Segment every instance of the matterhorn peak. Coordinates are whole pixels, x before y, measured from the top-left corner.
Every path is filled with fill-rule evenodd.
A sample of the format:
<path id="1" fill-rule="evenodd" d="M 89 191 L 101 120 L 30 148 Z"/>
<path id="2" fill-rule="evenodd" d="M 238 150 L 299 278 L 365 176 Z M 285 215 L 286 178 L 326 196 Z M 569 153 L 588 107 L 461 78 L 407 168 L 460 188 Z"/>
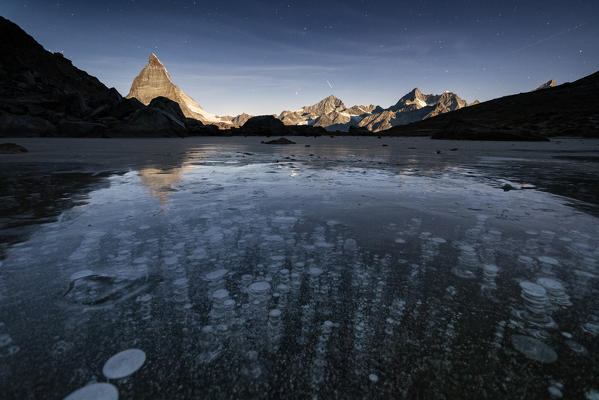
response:
<path id="1" fill-rule="evenodd" d="M 198 119 L 204 123 L 217 123 L 230 124 L 230 121 L 207 112 L 192 98 L 173 83 L 169 74 L 165 67 L 155 54 L 151 53 L 148 60 L 148 64 L 143 68 L 133 82 L 129 94 L 125 97 L 130 98 L 134 97 L 147 106 L 154 98 L 162 96 L 178 103 L 185 117 Z"/>
<path id="2" fill-rule="evenodd" d="M 151 56 L 150 54 L 149 58 L 148 64 L 157 64 L 161 66 L 163 66 L 163 65 L 155 54 L 156 53 L 151 53 Z"/>

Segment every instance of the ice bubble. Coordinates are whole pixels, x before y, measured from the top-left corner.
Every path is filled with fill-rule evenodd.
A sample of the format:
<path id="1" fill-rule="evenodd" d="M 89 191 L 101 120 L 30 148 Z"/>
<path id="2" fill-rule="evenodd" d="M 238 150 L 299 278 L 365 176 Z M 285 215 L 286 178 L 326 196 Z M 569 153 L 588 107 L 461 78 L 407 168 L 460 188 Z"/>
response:
<path id="1" fill-rule="evenodd" d="M 548 391 L 551 397 L 558 398 L 562 398 L 563 396 L 563 394 L 561 390 L 555 386 L 550 386 L 549 388 L 548 386 Z"/>
<path id="2" fill-rule="evenodd" d="M 279 318 L 281 314 L 281 311 L 278 309 L 273 309 L 269 312 L 269 316 L 272 318 Z"/>
<path id="3" fill-rule="evenodd" d="M 76 390 L 63 399 L 66 400 L 117 400 L 119 396 L 117 388 L 113 385 L 108 383 L 94 383 Z"/>
<path id="4" fill-rule="evenodd" d="M 78 271 L 72 274 L 70 278 L 72 282 L 73 281 L 84 277 L 90 276 L 96 274 L 91 270 L 88 269 L 84 270 Z"/>
<path id="5" fill-rule="evenodd" d="M 529 265 L 533 263 L 534 261 L 531 257 L 523 255 L 519 255 L 517 260 L 521 263 L 527 265 Z"/>
<path id="6" fill-rule="evenodd" d="M 221 279 L 225 277 L 228 272 L 228 270 L 224 269 L 218 269 L 210 272 L 205 275 L 205 278 L 210 281 L 216 281 Z"/>
<path id="7" fill-rule="evenodd" d="M 229 292 L 225 289 L 219 289 L 215 291 L 212 296 L 215 300 L 221 300 L 225 299 L 229 296 Z"/>
<path id="8" fill-rule="evenodd" d="M 572 340 L 568 340 L 565 342 L 572 351 L 573 351 L 580 354 L 585 354 L 587 353 L 587 349 L 582 345 Z"/>
<path id="9" fill-rule="evenodd" d="M 120 352 L 110 357 L 103 367 L 103 374 L 110 379 L 116 379 L 123 378 L 132 374 L 140 368 L 144 363 L 146 359 L 146 353 L 139 349 L 129 349 Z"/>
<path id="10" fill-rule="evenodd" d="M 179 258 L 175 255 L 176 256 L 165 257 L 164 259 L 164 263 L 167 265 L 173 265 L 177 263 L 178 259 Z"/>
<path id="11" fill-rule="evenodd" d="M 288 293 L 290 290 L 288 285 L 284 284 L 280 284 L 277 286 L 277 290 L 282 293 Z"/>
<path id="12" fill-rule="evenodd" d="M 536 258 L 542 263 L 548 264 L 552 266 L 557 266 L 559 265 L 559 261 L 556 259 L 552 257 L 544 256 L 540 256 Z"/>
<path id="13" fill-rule="evenodd" d="M 344 243 L 344 249 L 347 251 L 355 251 L 357 248 L 357 243 L 355 239 L 349 238 L 350 239 L 346 239 Z"/>
<path id="14" fill-rule="evenodd" d="M 315 267 L 311 267 L 310 269 L 309 267 L 308 273 L 312 276 L 317 276 L 321 275 L 323 271 L 321 268 Z"/>
<path id="15" fill-rule="evenodd" d="M 152 295 L 150 294 L 145 294 L 137 297 L 136 300 L 137 302 L 141 302 L 144 303 L 149 301 L 152 299 Z"/>
<path id="16" fill-rule="evenodd" d="M 522 281 L 520 284 L 521 289 L 522 289 L 524 294 L 528 295 L 534 298 L 544 298 L 546 295 L 546 289 L 541 286 L 532 282 L 526 281 Z"/>
<path id="17" fill-rule="evenodd" d="M 599 391 L 595 390 L 596 389 L 591 389 L 585 393 L 585 396 L 587 400 L 599 400 Z"/>
<path id="18" fill-rule="evenodd" d="M 396 240 L 395 238 L 395 243 L 400 244 L 404 244 L 407 242 L 404 239 L 398 238 Z"/>
<path id="19" fill-rule="evenodd" d="M 173 283 L 174 285 L 179 286 L 186 286 L 188 283 L 188 279 L 186 278 L 179 278 L 173 281 Z"/>
<path id="20" fill-rule="evenodd" d="M 441 244 L 446 243 L 446 240 L 442 238 L 436 237 L 431 239 L 432 241 L 438 244 Z"/>
<path id="21" fill-rule="evenodd" d="M 538 280 L 537 278 L 537 283 L 544 287 L 546 290 L 551 291 L 560 291 L 560 292 L 564 290 L 562 283 L 554 279 L 550 278 L 539 278 Z"/>
<path id="22" fill-rule="evenodd" d="M 262 294 L 268 292 L 270 289 L 270 284 L 264 281 L 260 281 L 252 284 L 249 287 L 250 292 L 257 294 Z"/>
<path id="23" fill-rule="evenodd" d="M 565 292 L 565 288 L 561 282 L 555 279 L 543 277 L 537 279 L 537 283 L 545 288 L 547 292 L 549 298 L 552 302 L 561 306 L 566 306 L 571 305 L 569 297 Z"/>
<path id="24" fill-rule="evenodd" d="M 379 378 L 376 374 L 370 374 L 369 376 L 369 380 L 373 383 L 374 383 L 378 382 Z"/>
<path id="25" fill-rule="evenodd" d="M 514 348 L 530 359 L 544 363 L 551 363 L 557 361 L 557 355 L 553 349 L 541 341 L 531 337 L 522 335 L 513 335 L 511 338 L 512 344 Z"/>
<path id="26" fill-rule="evenodd" d="M 58 340 L 52 347 L 51 351 L 49 352 L 55 357 L 60 357 L 73 348 L 73 344 L 69 342 L 62 340 Z"/>
<path id="27" fill-rule="evenodd" d="M 12 339 L 10 335 L 5 333 L 1 333 L 3 334 L 0 334 L 0 347 L 3 347 L 9 345 L 11 342 L 12 344 Z"/>
<path id="28" fill-rule="evenodd" d="M 494 278 L 497 274 L 499 269 L 498 269 L 497 265 L 491 264 L 484 264 L 483 267 L 483 273 L 488 277 L 492 277 Z"/>
<path id="29" fill-rule="evenodd" d="M 247 357 L 249 361 L 257 361 L 258 357 L 258 355 L 257 351 L 251 350 L 247 352 Z"/>
<path id="30" fill-rule="evenodd" d="M 595 336 L 599 335 L 599 321 L 590 321 L 584 324 L 583 325 L 583 330 L 588 333 L 594 336 Z"/>
<path id="31" fill-rule="evenodd" d="M 228 299 L 224 301 L 224 303 L 225 307 L 229 308 L 233 308 L 236 304 L 235 300 L 231 299 Z"/>

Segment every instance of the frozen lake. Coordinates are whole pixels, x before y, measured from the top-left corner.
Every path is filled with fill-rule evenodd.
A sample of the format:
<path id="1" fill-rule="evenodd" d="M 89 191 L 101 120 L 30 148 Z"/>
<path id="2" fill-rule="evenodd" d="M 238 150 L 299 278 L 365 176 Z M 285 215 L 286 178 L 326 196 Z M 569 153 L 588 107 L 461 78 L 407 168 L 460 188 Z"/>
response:
<path id="1" fill-rule="evenodd" d="M 324 398 L 599 398 L 599 140 L 564 139 L 548 143 L 476 143 L 394 138 L 294 138 L 298 145 L 274 146 L 259 144 L 261 138 L 132 139 L 15 139 L 31 151 L 23 155 L 0 155 L 0 392 L 5 399 L 90 398 Z"/>

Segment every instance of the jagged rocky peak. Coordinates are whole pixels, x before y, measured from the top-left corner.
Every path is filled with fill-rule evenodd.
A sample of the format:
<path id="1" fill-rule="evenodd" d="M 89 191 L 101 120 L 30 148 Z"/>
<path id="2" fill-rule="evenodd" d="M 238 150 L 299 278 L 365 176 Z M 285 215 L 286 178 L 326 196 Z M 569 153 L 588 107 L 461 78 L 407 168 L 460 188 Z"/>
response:
<path id="1" fill-rule="evenodd" d="M 452 110 L 458 109 L 464 107 L 468 105 L 466 101 L 462 99 L 456 94 L 452 92 L 444 92 L 442 95 L 438 96 L 436 103 L 444 106 Z"/>
<path id="2" fill-rule="evenodd" d="M 243 113 L 233 118 L 232 119 L 232 123 L 235 125 L 239 126 L 243 126 L 249 119 L 253 117 L 252 115 L 245 113 Z"/>
<path id="3" fill-rule="evenodd" d="M 307 106 L 303 108 L 303 113 L 309 113 L 322 115 L 323 114 L 327 114 L 333 111 L 338 108 L 346 108 L 342 101 L 338 98 L 331 94 L 319 102 L 311 106 Z"/>
<path id="4" fill-rule="evenodd" d="M 141 71 L 133 82 L 127 98 L 136 98 L 141 102 L 147 106 L 153 99 L 160 96 L 165 97 L 179 104 L 185 117 L 199 120 L 206 124 L 214 124 L 224 127 L 231 123 L 230 119 L 220 117 L 205 111 L 195 100 L 185 93 L 177 86 L 173 83 L 167 69 L 153 52 L 149 57 L 148 64 Z"/>
<path id="5" fill-rule="evenodd" d="M 420 108 L 428 106 L 433 105 L 439 100 L 439 96 L 430 94 L 423 94 L 418 88 L 414 88 L 414 89 L 402 97 L 392 108 L 398 109 L 403 108 L 410 106 L 413 108 Z"/>
<path id="6" fill-rule="evenodd" d="M 535 89 L 536 90 L 540 90 L 554 87 L 557 85 L 555 79 L 552 79 L 544 83 Z"/>
<path id="7" fill-rule="evenodd" d="M 129 94 L 125 97 L 130 98 L 134 97 L 147 106 L 153 98 L 161 96 L 166 97 L 174 101 L 178 102 L 176 98 L 176 86 L 172 83 L 171 78 L 167 70 L 154 53 L 152 53 L 149 58 L 148 63 L 141 71 L 134 80 L 130 89 Z"/>
<path id="8" fill-rule="evenodd" d="M 414 88 L 414 89 L 404 96 L 402 99 L 411 99 L 409 100 L 423 99 L 424 97 L 423 93 L 417 88 Z"/>

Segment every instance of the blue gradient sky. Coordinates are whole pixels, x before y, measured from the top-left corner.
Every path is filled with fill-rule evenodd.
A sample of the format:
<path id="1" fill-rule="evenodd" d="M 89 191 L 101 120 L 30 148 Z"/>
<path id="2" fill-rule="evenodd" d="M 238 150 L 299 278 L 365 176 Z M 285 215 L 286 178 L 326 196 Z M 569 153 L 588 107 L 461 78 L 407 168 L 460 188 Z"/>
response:
<path id="1" fill-rule="evenodd" d="M 126 95 L 134 78 L 145 64 L 150 53 L 155 52 L 169 71 L 174 82 L 209 111 L 223 115 L 276 113 L 314 103 L 331 93 L 341 98 L 346 104 L 376 104 L 387 108 L 415 86 L 427 93 L 452 90 L 470 102 L 529 90 L 552 78 L 561 83 L 574 80 L 599 70 L 599 0 L 543 1 L 437 1 L 231 1 L 227 2 L 201 1 L 21 1 L 4 0 L 0 4 L 0 14 L 18 24 L 50 51 L 61 51 L 78 66 Z"/>

